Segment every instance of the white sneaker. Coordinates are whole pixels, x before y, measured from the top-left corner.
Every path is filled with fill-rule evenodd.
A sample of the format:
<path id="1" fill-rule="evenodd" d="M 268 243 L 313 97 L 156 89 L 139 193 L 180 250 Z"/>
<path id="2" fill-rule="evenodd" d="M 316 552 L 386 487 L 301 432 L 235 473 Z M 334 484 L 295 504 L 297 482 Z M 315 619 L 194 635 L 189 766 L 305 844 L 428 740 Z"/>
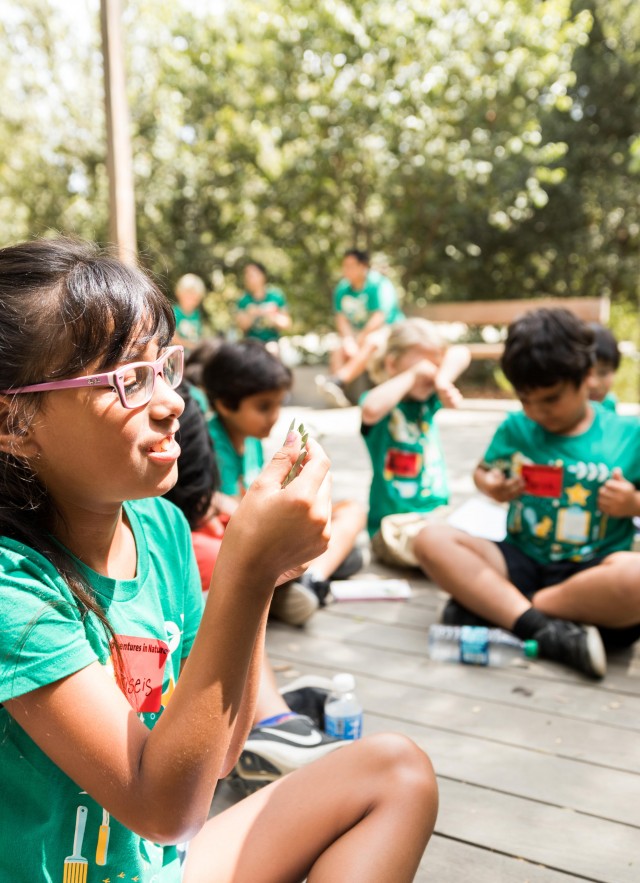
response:
<path id="1" fill-rule="evenodd" d="M 344 408 L 352 407 L 352 404 L 346 396 L 340 385 L 324 375 L 317 375 L 315 379 L 316 387 L 319 393 L 323 395 L 328 404 L 333 407 Z"/>
<path id="2" fill-rule="evenodd" d="M 251 731 L 238 762 L 232 774 L 232 782 L 248 794 L 290 772 L 308 764 L 349 743 L 327 735 L 321 731 L 309 717 L 297 715 L 275 725 L 254 727 Z"/>
<path id="3" fill-rule="evenodd" d="M 319 606 L 319 600 L 316 594 L 305 586 L 298 582 L 292 581 L 276 588 L 270 606 L 270 615 L 279 620 L 288 624 L 297 626 L 302 625 L 313 615 Z"/>

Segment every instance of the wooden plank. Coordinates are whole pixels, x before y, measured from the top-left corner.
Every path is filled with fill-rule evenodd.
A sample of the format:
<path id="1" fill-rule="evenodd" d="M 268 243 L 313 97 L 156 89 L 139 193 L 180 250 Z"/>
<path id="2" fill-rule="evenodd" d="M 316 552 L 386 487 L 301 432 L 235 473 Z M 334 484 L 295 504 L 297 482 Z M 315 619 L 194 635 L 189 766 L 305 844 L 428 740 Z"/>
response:
<path id="1" fill-rule="evenodd" d="M 386 716 L 397 720 L 436 726 L 446 731 L 487 739 L 503 745 L 516 745 L 555 756 L 568 758 L 640 774 L 640 756 L 637 730 L 597 721 L 586 721 L 570 716 L 562 716 L 557 710 L 547 711 L 520 704 L 529 689 L 527 680 L 515 685 L 521 692 L 515 693 L 512 688 L 507 700 L 498 701 L 483 695 L 458 695 L 441 687 L 416 685 L 404 682 L 397 670 L 387 675 L 389 655 L 376 650 L 366 650 L 349 643 L 337 643 L 320 647 L 309 640 L 305 640 L 304 654 L 291 655 L 277 650 L 270 640 L 268 647 L 272 660 L 294 662 L 294 672 L 306 670 L 329 675 L 339 671 L 350 671 L 357 677 L 359 694 L 367 712 Z M 442 671 L 439 665 L 426 663 L 422 670 L 426 674 L 428 667 Z M 493 672 L 485 672 L 487 685 L 491 686 Z M 411 667 L 410 662 L 404 668 L 405 672 Z"/>
<path id="2" fill-rule="evenodd" d="M 568 808 L 584 814 L 636 827 L 640 831 L 640 802 L 636 799 L 640 789 L 640 775 L 585 764 L 581 761 L 553 756 L 517 746 L 499 744 L 470 736 L 453 734 L 433 726 L 418 725 L 404 721 L 400 723 L 402 733 L 410 737 L 428 754 L 439 777 L 467 783 L 504 794 L 518 796 L 560 808 Z M 366 713 L 364 735 L 398 730 L 397 722 L 387 717 Z"/>
<path id="3" fill-rule="evenodd" d="M 570 810 L 560 809 L 520 798 L 503 795 L 449 780 L 440 780 L 440 808 L 436 831 L 443 835 L 513 855 L 558 871 L 565 871 L 599 883 L 637 883 L 640 876 L 640 832 L 635 828 L 577 814 Z"/>
<path id="4" fill-rule="evenodd" d="M 585 878 L 560 872 L 516 858 L 454 840 L 435 834 L 430 841 L 415 879 L 415 883 L 458 883 L 471 879 L 476 883 L 577 883 Z"/>
<path id="5" fill-rule="evenodd" d="M 615 669 L 604 681 L 595 682 L 561 666 L 541 660 L 487 670 L 475 667 L 432 662 L 426 654 L 426 638 L 420 641 L 421 653 L 405 652 L 409 641 L 397 636 L 393 643 L 400 649 L 392 649 L 377 642 L 363 641 L 357 632 L 344 631 L 341 624 L 331 623 L 327 630 L 320 631 L 316 622 L 313 635 L 304 640 L 304 654 L 300 657 L 301 647 L 295 635 L 287 637 L 286 626 L 281 638 L 275 636 L 276 625 L 270 626 L 268 639 L 271 650 L 295 664 L 299 661 L 313 660 L 322 666 L 337 656 L 360 657 L 360 667 L 366 673 L 376 672 L 381 678 L 464 695 L 470 695 L 538 709 L 547 713 L 573 717 L 577 720 L 608 723 L 634 730 L 640 728 L 640 666 L 629 664 L 628 668 Z M 640 656 L 634 655 L 631 661 L 640 663 Z M 380 628 L 381 633 L 395 630 Z M 356 628 L 367 624 L 355 623 Z"/>
<path id="6" fill-rule="evenodd" d="M 528 311 L 543 308 L 563 308 L 571 311 L 586 321 L 595 321 L 607 324 L 609 317 L 609 302 L 607 298 L 561 298 L 545 297 L 532 299 L 489 300 L 441 303 L 441 302 L 430 303 L 422 307 L 409 305 L 404 308 L 407 315 L 422 316 L 434 322 L 459 322 L 469 325 L 507 325 Z"/>

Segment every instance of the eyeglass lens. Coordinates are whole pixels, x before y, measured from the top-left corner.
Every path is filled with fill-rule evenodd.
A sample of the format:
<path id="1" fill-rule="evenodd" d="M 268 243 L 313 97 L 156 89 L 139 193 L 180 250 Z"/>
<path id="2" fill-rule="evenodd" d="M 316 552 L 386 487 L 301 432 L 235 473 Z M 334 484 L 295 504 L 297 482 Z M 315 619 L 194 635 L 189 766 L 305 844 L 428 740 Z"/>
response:
<path id="1" fill-rule="evenodd" d="M 152 398 L 155 381 L 155 371 L 153 365 L 141 365 L 133 368 L 126 370 L 122 378 L 123 386 L 126 400 L 129 405 L 144 404 Z M 164 380 L 173 390 L 181 383 L 182 376 L 181 367 L 182 363 L 180 351 L 168 354 L 163 363 L 161 369 Z"/>

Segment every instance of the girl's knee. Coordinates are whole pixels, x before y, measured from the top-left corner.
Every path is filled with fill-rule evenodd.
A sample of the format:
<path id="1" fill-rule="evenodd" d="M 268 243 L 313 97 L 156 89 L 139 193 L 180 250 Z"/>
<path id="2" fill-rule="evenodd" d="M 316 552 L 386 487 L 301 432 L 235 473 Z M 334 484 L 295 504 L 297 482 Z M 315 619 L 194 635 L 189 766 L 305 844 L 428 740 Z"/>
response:
<path id="1" fill-rule="evenodd" d="M 408 737 L 395 733 L 386 733 L 369 737 L 364 741 L 371 753 L 371 759 L 376 771 L 385 781 L 385 789 L 395 789 L 400 794 L 414 793 L 422 791 L 430 795 L 438 792 L 434 772 L 429 756 Z"/>

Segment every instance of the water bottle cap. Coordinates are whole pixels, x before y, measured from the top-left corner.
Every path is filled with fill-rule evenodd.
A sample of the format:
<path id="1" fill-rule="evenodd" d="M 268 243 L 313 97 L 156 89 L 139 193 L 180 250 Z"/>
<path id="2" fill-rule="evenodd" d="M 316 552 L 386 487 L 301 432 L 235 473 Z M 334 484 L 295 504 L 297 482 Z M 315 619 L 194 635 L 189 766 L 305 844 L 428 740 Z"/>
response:
<path id="1" fill-rule="evenodd" d="M 355 686 L 355 680 L 353 675 L 349 673 L 338 673 L 333 678 L 333 687 L 338 692 L 349 692 L 354 690 Z"/>
<path id="2" fill-rule="evenodd" d="M 538 657 L 539 648 L 538 647 L 538 642 L 535 640 L 526 640 L 523 644 L 523 648 L 525 657 L 534 659 Z"/>

